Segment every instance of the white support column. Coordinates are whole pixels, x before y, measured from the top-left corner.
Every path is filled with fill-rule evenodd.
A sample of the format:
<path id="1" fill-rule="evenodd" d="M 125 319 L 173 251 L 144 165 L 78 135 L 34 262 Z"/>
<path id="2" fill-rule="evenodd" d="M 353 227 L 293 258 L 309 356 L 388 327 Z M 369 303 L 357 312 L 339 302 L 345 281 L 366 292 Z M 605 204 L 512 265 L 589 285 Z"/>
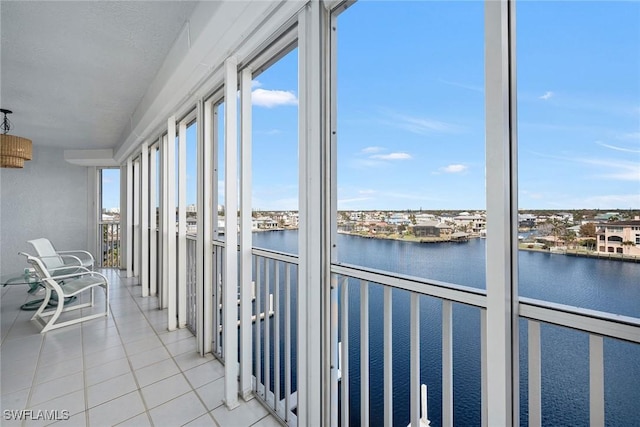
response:
<path id="1" fill-rule="evenodd" d="M 198 344 L 200 348 L 201 355 L 211 352 L 213 336 L 213 251 L 213 246 L 212 242 L 214 222 L 214 214 L 217 210 L 214 186 L 218 186 L 214 174 L 214 152 L 215 148 L 214 141 L 214 123 L 215 123 L 213 102 L 209 101 L 204 103 L 203 124 L 198 129 L 203 132 L 202 139 L 202 150 L 199 150 L 202 166 L 201 176 L 202 188 L 201 192 L 202 203 L 198 205 L 198 235 L 202 242 L 202 270 L 202 286 L 202 307 L 199 311 L 202 315 L 202 328 L 198 330 L 202 335 L 198 337 Z"/>
<path id="2" fill-rule="evenodd" d="M 160 160 L 159 164 L 160 172 L 160 225 L 159 242 L 161 257 L 159 273 L 160 273 L 159 282 L 159 308 L 163 309 L 167 308 L 166 302 L 167 300 L 168 255 L 167 244 L 167 189 L 167 137 L 165 134 L 160 140 Z"/>
<path id="3" fill-rule="evenodd" d="M 157 157 L 157 146 L 153 146 L 150 151 L 149 162 L 149 196 L 148 201 L 149 211 L 149 231 L 150 235 L 149 250 L 149 294 L 154 297 L 157 292 L 157 269 L 158 267 L 157 258 L 158 250 L 157 252 L 158 243 L 157 232 L 158 228 L 157 223 L 157 217 L 158 213 L 156 209 L 156 202 L 158 197 L 156 184 L 157 170 L 156 155 Z"/>
<path id="4" fill-rule="evenodd" d="M 168 119 L 168 130 L 166 144 L 166 175 L 164 180 L 166 184 L 166 239 L 164 247 L 166 248 L 166 275 L 163 280 L 166 296 L 166 304 L 168 320 L 168 330 L 175 330 L 177 326 L 176 305 L 176 212 L 175 175 L 176 177 L 175 158 L 176 123 L 174 115 Z"/>
<path id="5" fill-rule="evenodd" d="M 186 325 L 186 313 L 187 309 L 186 294 L 187 294 L 186 287 L 186 250 L 186 190 L 187 186 L 186 169 L 186 129 L 187 125 L 184 121 L 179 124 L 178 157 L 178 220 L 178 244 L 177 289 L 178 315 L 178 327 L 183 329 Z"/>
<path id="6" fill-rule="evenodd" d="M 330 318 L 328 310 L 330 293 L 328 270 L 329 241 L 326 231 L 330 224 L 329 211 L 329 176 L 326 161 L 326 109 L 327 49 L 329 43 L 328 26 L 328 13 L 321 2 L 309 2 L 299 14 L 298 28 L 299 64 L 299 206 L 300 218 L 299 229 L 298 348 L 297 366 L 298 382 L 298 425 L 324 425 L 330 422 L 331 413 L 330 402 L 330 340 L 328 324 Z"/>
<path id="7" fill-rule="evenodd" d="M 487 250 L 486 273 L 487 295 L 487 330 L 491 331 L 487 336 L 487 375 L 488 425 L 515 426 L 519 425 L 518 384 L 517 283 L 517 203 L 515 141 L 515 114 L 514 47 L 511 43 L 510 31 L 514 31 L 513 24 L 513 1 L 485 1 L 485 42 L 486 152 L 487 226 Z"/>
<path id="8" fill-rule="evenodd" d="M 226 104 L 225 119 L 225 235 L 226 248 L 223 287 L 223 333 L 225 369 L 224 388 L 224 399 L 226 406 L 230 409 L 239 406 L 238 397 L 238 385 L 237 381 L 238 373 L 238 348 L 237 324 L 238 318 L 237 303 L 238 281 L 238 220 L 237 216 L 238 206 L 238 181 L 237 177 L 238 167 L 237 108 L 237 95 L 238 81 L 237 60 L 234 56 L 225 60 L 225 100 Z"/>
<path id="9" fill-rule="evenodd" d="M 139 279 L 140 275 L 140 254 L 141 250 L 140 241 L 141 237 L 140 222 L 141 209 L 140 190 L 141 179 L 140 174 L 140 161 L 137 157 L 133 162 L 133 268 L 132 266 L 133 276 Z"/>
<path id="10" fill-rule="evenodd" d="M 205 310 L 204 297 L 204 287 L 211 284 L 211 225 L 210 221 L 211 201 L 210 169 L 211 165 L 211 141 L 205 141 L 207 131 L 210 127 L 210 107 L 211 103 L 207 103 L 209 114 L 208 118 L 205 112 L 207 108 L 201 99 L 197 104 L 197 190 L 197 219 L 196 278 L 196 323 L 197 346 L 199 354 L 204 355 Z M 208 266 L 205 259 L 209 262 Z"/>
<path id="11" fill-rule="evenodd" d="M 149 294 L 149 261 L 150 257 L 149 250 L 149 177 L 149 156 L 148 143 L 146 140 L 142 145 L 141 159 L 140 163 L 141 171 L 141 188 L 140 199 L 141 213 L 140 226 L 141 230 L 140 251 L 140 280 L 142 288 L 142 296 L 146 298 Z"/>
<path id="12" fill-rule="evenodd" d="M 252 189 L 252 122 L 251 92 L 252 74 L 250 69 L 246 68 L 241 72 L 241 161 L 240 178 L 241 192 L 240 263 L 241 267 L 240 274 L 241 289 L 240 294 L 241 301 L 240 316 L 241 325 L 240 332 L 241 338 L 240 353 L 240 394 L 245 401 L 251 397 L 252 389 L 252 299 L 252 207 L 251 201 Z M 278 395 L 275 400 L 280 400 Z M 277 290 L 278 283 L 275 284 Z"/>
<path id="13" fill-rule="evenodd" d="M 133 277 L 133 211 L 134 213 L 133 204 L 133 187 L 132 183 L 133 179 L 133 164 L 132 159 L 128 159 L 126 166 L 126 231 L 126 251 L 125 253 L 126 277 Z"/>

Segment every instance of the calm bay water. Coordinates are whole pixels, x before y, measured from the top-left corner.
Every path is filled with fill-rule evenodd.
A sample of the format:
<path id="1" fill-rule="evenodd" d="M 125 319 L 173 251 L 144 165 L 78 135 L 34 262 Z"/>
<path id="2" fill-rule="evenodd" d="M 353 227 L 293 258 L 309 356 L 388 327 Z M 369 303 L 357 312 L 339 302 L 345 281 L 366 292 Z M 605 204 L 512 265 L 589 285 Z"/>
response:
<path id="1" fill-rule="evenodd" d="M 525 251 L 519 251 L 519 292 L 521 296 L 631 316 L 640 318 L 640 264 Z M 338 235 L 338 258 L 341 262 L 479 288 L 485 288 L 485 239 L 475 239 L 465 243 L 421 244 Z M 588 334 L 549 325 L 541 325 L 542 351 L 543 424 L 557 426 L 586 426 L 589 422 L 588 399 Z M 454 304 L 454 419 L 456 425 L 473 426 L 480 424 L 480 309 Z M 612 426 L 640 426 L 640 346 L 614 340 L 605 339 L 605 422 Z M 441 424 L 441 301 L 428 297 L 421 297 L 421 352 L 421 381 L 429 386 L 429 418 L 433 427 Z M 409 388 L 409 293 L 393 290 L 393 316 L 394 402 L 408 402 Z M 372 425 L 381 425 L 383 388 L 382 381 L 382 317 L 378 315 L 383 309 L 382 287 L 371 283 L 369 287 L 370 309 L 370 392 Z M 360 401 L 359 379 L 360 284 L 356 281 L 349 282 L 350 392 L 351 425 L 358 425 Z M 293 231 L 254 233 L 254 246 L 297 254 L 297 232 Z M 527 426 L 527 321 L 520 321 L 521 424 Z M 409 407 L 394 407 L 394 425 L 408 425 Z"/>

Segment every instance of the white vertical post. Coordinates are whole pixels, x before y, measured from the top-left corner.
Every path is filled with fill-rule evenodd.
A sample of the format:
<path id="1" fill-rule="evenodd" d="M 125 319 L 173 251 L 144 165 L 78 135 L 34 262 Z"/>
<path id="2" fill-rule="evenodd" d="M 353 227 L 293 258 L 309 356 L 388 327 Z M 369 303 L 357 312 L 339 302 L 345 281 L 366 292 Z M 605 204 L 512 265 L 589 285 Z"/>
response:
<path id="1" fill-rule="evenodd" d="M 255 324 L 254 345 L 255 353 L 254 357 L 255 361 L 256 391 L 259 395 L 260 391 L 260 387 L 262 376 L 263 357 L 261 355 L 261 350 L 262 340 L 260 315 L 261 309 L 261 293 L 262 281 L 261 266 L 267 261 L 260 257 L 255 257 L 255 284 L 256 288 L 255 293 L 255 313 L 256 319 Z"/>
<path id="2" fill-rule="evenodd" d="M 590 420 L 590 426 L 597 427 L 605 426 L 605 410 L 604 405 L 605 401 L 604 390 L 604 360 L 603 337 L 593 334 L 589 334 L 589 362 Z"/>
<path id="3" fill-rule="evenodd" d="M 361 378 L 360 377 L 361 386 L 360 390 L 361 406 L 361 421 L 363 425 L 369 425 L 370 404 L 369 377 L 369 289 L 367 281 L 360 281 L 360 341 L 361 345 L 360 352 Z"/>
<path id="4" fill-rule="evenodd" d="M 481 320 L 481 344 L 480 342 L 481 350 L 481 427 L 488 427 L 488 417 L 487 374 L 487 313 L 486 309 L 482 308 L 480 322 Z"/>
<path id="5" fill-rule="evenodd" d="M 250 69 L 246 68 L 242 70 L 240 87 L 241 93 L 241 163 L 240 176 L 241 196 L 240 258 L 241 262 L 240 281 L 240 297 L 241 301 L 240 314 L 241 323 L 240 332 L 241 338 L 240 353 L 240 393 L 243 399 L 247 400 L 251 398 L 252 355 L 251 338 L 252 324 L 251 320 L 252 300 L 252 205 L 251 201 L 252 191 L 252 123 L 251 91 L 252 73 Z M 278 394 L 276 401 L 280 400 Z"/>
<path id="6" fill-rule="evenodd" d="M 157 235 L 158 227 L 157 223 L 158 219 L 157 217 L 159 213 L 156 208 L 158 198 L 157 189 L 157 156 L 158 148 L 156 144 L 150 149 L 149 168 L 149 195 L 148 202 L 150 243 L 149 244 L 149 294 L 155 297 L 157 290 L 157 270 L 158 266 L 157 259 L 158 236 Z"/>
<path id="7" fill-rule="evenodd" d="M 165 242 L 167 266 L 165 270 L 166 274 L 163 282 L 167 298 L 166 303 L 168 322 L 168 330 L 175 330 L 177 326 L 176 307 L 176 209 L 175 178 L 176 174 L 175 165 L 176 122 L 174 115 L 168 119 L 168 131 L 166 145 L 166 177 L 165 181 L 167 189 L 166 212 L 167 215 L 166 224 L 167 229 Z"/>
<path id="8" fill-rule="evenodd" d="M 275 275 L 274 280 L 273 303 L 273 316 L 274 334 L 273 338 L 274 346 L 274 410 L 278 413 L 280 398 L 280 345 L 281 341 L 280 332 L 280 282 L 280 269 L 281 261 L 274 260 L 274 270 Z"/>
<path id="9" fill-rule="evenodd" d="M 331 280 L 330 301 L 330 333 L 331 337 L 330 348 L 331 366 L 330 387 L 331 405 L 330 425 L 334 426 L 338 426 L 338 375 L 341 368 L 339 352 L 340 352 L 339 334 L 338 293 L 338 279 L 337 275 L 333 274 L 330 279 Z"/>
<path id="10" fill-rule="evenodd" d="M 186 325 L 186 321 L 187 303 L 186 298 L 187 294 L 186 285 L 187 268 L 186 263 L 187 255 L 186 226 L 186 190 L 187 186 L 186 167 L 186 154 L 187 150 L 186 131 L 187 124 L 183 120 L 179 125 L 178 152 L 178 238 L 177 292 L 178 312 L 178 327 L 183 329 Z"/>
<path id="11" fill-rule="evenodd" d="M 133 162 L 133 238 L 133 267 L 132 265 L 133 276 L 139 278 L 140 273 L 139 269 L 140 265 L 140 235 L 141 237 L 140 228 L 140 163 L 137 157 Z"/>
<path id="12" fill-rule="evenodd" d="M 290 418 L 289 414 L 290 410 L 291 384 L 291 302 L 291 283 L 290 276 L 291 264 L 285 264 L 284 299 L 285 306 L 284 311 L 284 372 L 285 376 L 284 380 L 285 396 L 285 412 L 284 416 L 285 422 L 288 422 Z"/>
<path id="13" fill-rule="evenodd" d="M 452 302 L 444 299 L 442 302 L 442 415 L 442 426 L 453 426 L 453 335 L 452 312 Z"/>
<path id="14" fill-rule="evenodd" d="M 133 162 L 131 158 L 128 158 L 126 166 L 126 216 L 127 222 L 126 227 L 127 231 L 126 236 L 126 272 L 128 278 L 133 276 L 133 214 L 134 211 L 133 206 Z"/>
<path id="15" fill-rule="evenodd" d="M 225 101 L 226 105 L 225 118 L 225 234 L 226 248 L 225 257 L 223 303 L 223 334 L 225 369 L 225 391 L 224 396 L 227 407 L 231 409 L 238 406 L 238 386 L 237 382 L 238 368 L 238 340 L 237 331 L 238 309 L 237 304 L 238 282 L 238 220 L 237 216 L 238 206 L 238 181 L 237 177 L 238 167 L 237 109 L 237 90 L 238 86 L 237 69 L 237 60 L 234 56 L 225 60 Z"/>
<path id="16" fill-rule="evenodd" d="M 384 375 L 384 427 L 392 427 L 393 423 L 393 334 L 392 297 L 392 288 L 388 286 L 384 286 L 383 327 L 383 342 L 384 348 L 383 353 Z"/>
<path id="17" fill-rule="evenodd" d="M 341 290 L 342 307 L 341 314 L 342 319 L 341 340 L 341 364 L 340 368 L 341 374 L 341 389 L 342 401 L 341 426 L 349 426 L 349 378 L 350 374 L 349 369 L 349 318 L 349 291 L 348 278 L 344 277 L 342 281 Z M 386 390 L 386 382 L 385 384 L 385 392 Z"/>
<path id="18" fill-rule="evenodd" d="M 198 257 L 202 267 L 198 269 L 203 279 L 198 281 L 202 286 L 198 301 L 201 308 L 198 312 L 202 316 L 199 330 L 198 343 L 200 354 L 204 355 L 212 350 L 213 331 L 213 288 L 214 284 L 213 275 L 213 247 L 212 242 L 213 214 L 216 209 L 213 184 L 217 185 L 217 179 L 214 181 L 214 136 L 213 132 L 214 126 L 213 102 L 209 101 L 203 104 L 204 111 L 197 116 L 202 119 L 203 126 L 198 125 L 199 139 L 202 149 L 198 150 L 200 163 L 199 172 L 198 225 L 198 241 L 201 247 L 197 253 L 203 255 Z M 203 108 L 199 102 L 199 111 Z"/>
<path id="19" fill-rule="evenodd" d="M 515 183 L 515 170 L 517 163 L 515 156 L 515 77 L 512 73 L 514 53 L 509 30 L 513 31 L 513 1 L 486 1 L 485 6 L 485 82 L 487 223 L 487 250 L 486 273 L 487 295 L 487 329 L 491 331 L 487 336 L 487 376 L 488 424 L 506 426 L 519 425 L 518 405 L 517 308 L 517 191 Z"/>
<path id="20" fill-rule="evenodd" d="M 299 208 L 300 215 L 299 234 L 298 345 L 298 425 L 326 424 L 330 422 L 330 400 L 323 384 L 329 384 L 330 358 L 328 342 L 329 338 L 327 327 L 329 319 L 327 312 L 329 295 L 327 247 L 328 242 L 326 238 L 328 202 L 328 181 L 326 166 L 325 121 L 326 95 L 324 82 L 328 74 L 324 67 L 327 61 L 325 48 L 328 44 L 327 13 L 322 2 L 308 2 L 300 13 L 298 22 L 299 74 Z"/>
<path id="21" fill-rule="evenodd" d="M 264 307 L 263 311 L 264 315 L 264 321 L 262 322 L 264 326 L 264 339 L 263 343 L 264 353 L 264 379 L 265 393 L 264 400 L 269 404 L 270 383 L 271 385 L 270 376 L 271 371 L 270 334 L 270 320 L 269 315 L 271 290 L 270 289 L 271 278 L 270 267 L 273 261 L 269 259 L 265 259 L 265 271 L 264 275 L 265 279 L 264 296 Z M 260 322 L 261 315 L 259 315 L 256 321 Z"/>
<path id="22" fill-rule="evenodd" d="M 420 377 L 420 295 L 412 292 L 410 298 L 410 389 L 410 419 L 412 427 L 416 427 L 420 425 L 420 414 L 421 392 L 420 388 L 421 384 Z"/>
<path id="23" fill-rule="evenodd" d="M 541 412 L 541 361 L 540 322 L 529 320 L 528 323 L 528 406 L 529 418 L 528 422 L 530 427 L 538 427 L 542 425 Z"/>
<path id="24" fill-rule="evenodd" d="M 126 271 L 127 267 L 128 255 L 127 256 L 128 249 L 127 244 L 128 228 L 130 225 L 127 213 L 129 208 L 128 204 L 129 202 L 128 198 L 129 196 L 128 186 L 129 178 L 127 172 L 128 167 L 126 162 L 120 166 L 120 199 L 121 221 L 119 231 L 119 247 L 121 251 L 119 255 L 120 258 L 119 263 L 119 268 Z"/>
<path id="25" fill-rule="evenodd" d="M 141 208 L 140 223 L 141 232 L 140 247 L 140 278 L 142 289 L 142 296 L 146 298 L 149 294 L 149 261 L 150 257 L 149 250 L 149 173 L 149 158 L 148 141 L 143 141 L 142 148 L 140 165 L 141 171 L 141 183 L 140 204 Z"/>
<path id="26" fill-rule="evenodd" d="M 160 138 L 159 144 L 160 158 L 159 166 L 160 170 L 160 223 L 159 243 L 161 255 L 160 257 L 159 282 L 159 308 L 163 309 L 167 308 L 167 294 L 168 260 L 167 237 L 167 226 L 168 209 L 167 205 L 168 201 L 167 194 L 167 143 L 168 137 L 165 135 Z"/>

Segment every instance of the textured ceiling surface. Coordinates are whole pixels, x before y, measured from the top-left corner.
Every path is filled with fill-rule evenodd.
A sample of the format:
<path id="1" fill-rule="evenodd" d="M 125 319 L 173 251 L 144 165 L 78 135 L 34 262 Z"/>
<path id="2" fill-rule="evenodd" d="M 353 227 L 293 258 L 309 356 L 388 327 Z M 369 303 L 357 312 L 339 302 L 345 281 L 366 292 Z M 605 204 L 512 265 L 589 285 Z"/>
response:
<path id="1" fill-rule="evenodd" d="M 115 147 L 136 108 L 192 12 L 196 2 L 162 1 L 76 1 L 72 2 L 44 1 L 1 1 L 0 106 L 14 111 L 10 118 L 15 128 L 10 133 L 32 139 L 34 144 L 71 149 L 98 149 Z"/>

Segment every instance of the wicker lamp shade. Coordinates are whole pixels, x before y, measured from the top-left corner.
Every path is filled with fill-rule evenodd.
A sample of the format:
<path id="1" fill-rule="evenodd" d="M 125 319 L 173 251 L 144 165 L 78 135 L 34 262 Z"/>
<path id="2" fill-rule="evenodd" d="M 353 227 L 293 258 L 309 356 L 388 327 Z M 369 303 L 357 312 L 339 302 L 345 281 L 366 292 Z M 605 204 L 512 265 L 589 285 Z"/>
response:
<path id="1" fill-rule="evenodd" d="M 0 134 L 0 167 L 7 168 L 23 168 L 25 160 L 31 160 L 32 156 L 32 141 L 26 138 L 5 134 Z"/>

